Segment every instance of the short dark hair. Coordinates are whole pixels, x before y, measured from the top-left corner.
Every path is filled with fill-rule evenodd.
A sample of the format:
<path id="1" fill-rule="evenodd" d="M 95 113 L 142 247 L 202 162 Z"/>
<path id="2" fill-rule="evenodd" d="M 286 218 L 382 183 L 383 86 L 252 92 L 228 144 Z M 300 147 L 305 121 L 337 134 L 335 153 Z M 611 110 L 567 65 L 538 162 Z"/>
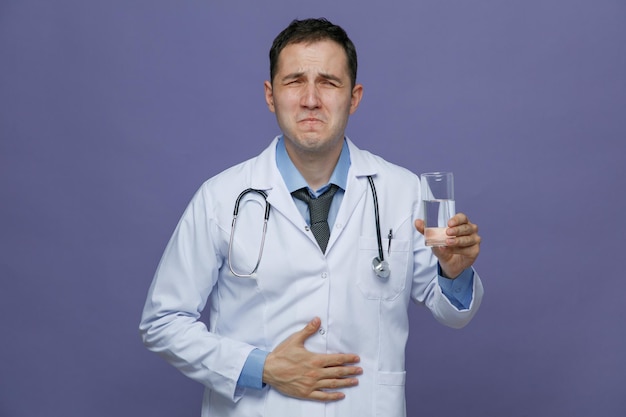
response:
<path id="1" fill-rule="evenodd" d="M 332 23 L 324 18 L 313 18 L 301 20 L 293 20 L 288 27 L 283 30 L 274 40 L 269 53 L 270 63 L 270 82 L 273 82 L 277 67 L 279 54 L 288 44 L 305 43 L 310 43 L 325 40 L 331 40 L 343 47 L 347 57 L 348 68 L 351 81 L 353 88 L 356 83 L 357 67 L 357 55 L 355 46 L 348 36 L 344 29 L 339 26 Z"/>

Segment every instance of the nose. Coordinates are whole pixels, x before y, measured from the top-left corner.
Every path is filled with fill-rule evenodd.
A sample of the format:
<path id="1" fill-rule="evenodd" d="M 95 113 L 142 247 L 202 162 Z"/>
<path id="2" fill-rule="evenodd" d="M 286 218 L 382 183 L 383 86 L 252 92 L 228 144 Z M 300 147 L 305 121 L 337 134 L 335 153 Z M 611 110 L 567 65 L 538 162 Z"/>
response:
<path id="1" fill-rule="evenodd" d="M 313 83 L 308 83 L 304 89 L 303 94 L 301 100 L 301 106 L 312 109 L 319 107 L 320 103 L 320 99 L 316 85 Z"/>

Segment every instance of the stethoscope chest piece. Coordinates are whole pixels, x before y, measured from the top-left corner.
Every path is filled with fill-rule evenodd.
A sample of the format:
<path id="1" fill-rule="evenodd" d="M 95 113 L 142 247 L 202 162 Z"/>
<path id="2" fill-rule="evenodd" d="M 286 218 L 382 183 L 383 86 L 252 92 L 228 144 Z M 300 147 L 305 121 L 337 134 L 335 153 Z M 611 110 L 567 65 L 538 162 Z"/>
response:
<path id="1" fill-rule="evenodd" d="M 385 260 L 380 261 L 379 257 L 374 257 L 372 260 L 372 268 L 376 275 L 382 280 L 387 280 L 390 274 L 390 270 L 389 263 Z"/>

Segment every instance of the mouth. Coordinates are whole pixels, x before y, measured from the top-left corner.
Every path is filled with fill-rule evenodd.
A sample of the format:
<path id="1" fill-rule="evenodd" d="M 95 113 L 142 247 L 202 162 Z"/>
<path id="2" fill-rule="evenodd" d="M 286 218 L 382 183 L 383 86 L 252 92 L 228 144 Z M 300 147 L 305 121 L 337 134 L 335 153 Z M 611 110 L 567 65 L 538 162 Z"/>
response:
<path id="1" fill-rule="evenodd" d="M 299 123 L 303 123 L 307 124 L 312 123 L 323 123 L 323 121 L 321 119 L 313 117 L 308 117 L 298 120 Z"/>

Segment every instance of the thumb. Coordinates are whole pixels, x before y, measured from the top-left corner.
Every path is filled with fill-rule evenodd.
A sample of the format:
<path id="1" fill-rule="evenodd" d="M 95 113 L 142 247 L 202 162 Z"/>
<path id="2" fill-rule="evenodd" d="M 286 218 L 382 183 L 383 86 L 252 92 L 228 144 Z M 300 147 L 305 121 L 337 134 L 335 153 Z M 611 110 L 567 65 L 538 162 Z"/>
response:
<path id="1" fill-rule="evenodd" d="M 418 220 L 415 220 L 414 224 L 417 231 L 422 234 L 424 233 L 424 221 L 420 219 L 416 219 Z"/>
<path id="2" fill-rule="evenodd" d="M 297 339 L 300 343 L 304 344 L 305 340 L 307 339 L 317 332 L 321 325 L 321 321 L 319 317 L 315 317 L 301 330 L 295 334 Z"/>

